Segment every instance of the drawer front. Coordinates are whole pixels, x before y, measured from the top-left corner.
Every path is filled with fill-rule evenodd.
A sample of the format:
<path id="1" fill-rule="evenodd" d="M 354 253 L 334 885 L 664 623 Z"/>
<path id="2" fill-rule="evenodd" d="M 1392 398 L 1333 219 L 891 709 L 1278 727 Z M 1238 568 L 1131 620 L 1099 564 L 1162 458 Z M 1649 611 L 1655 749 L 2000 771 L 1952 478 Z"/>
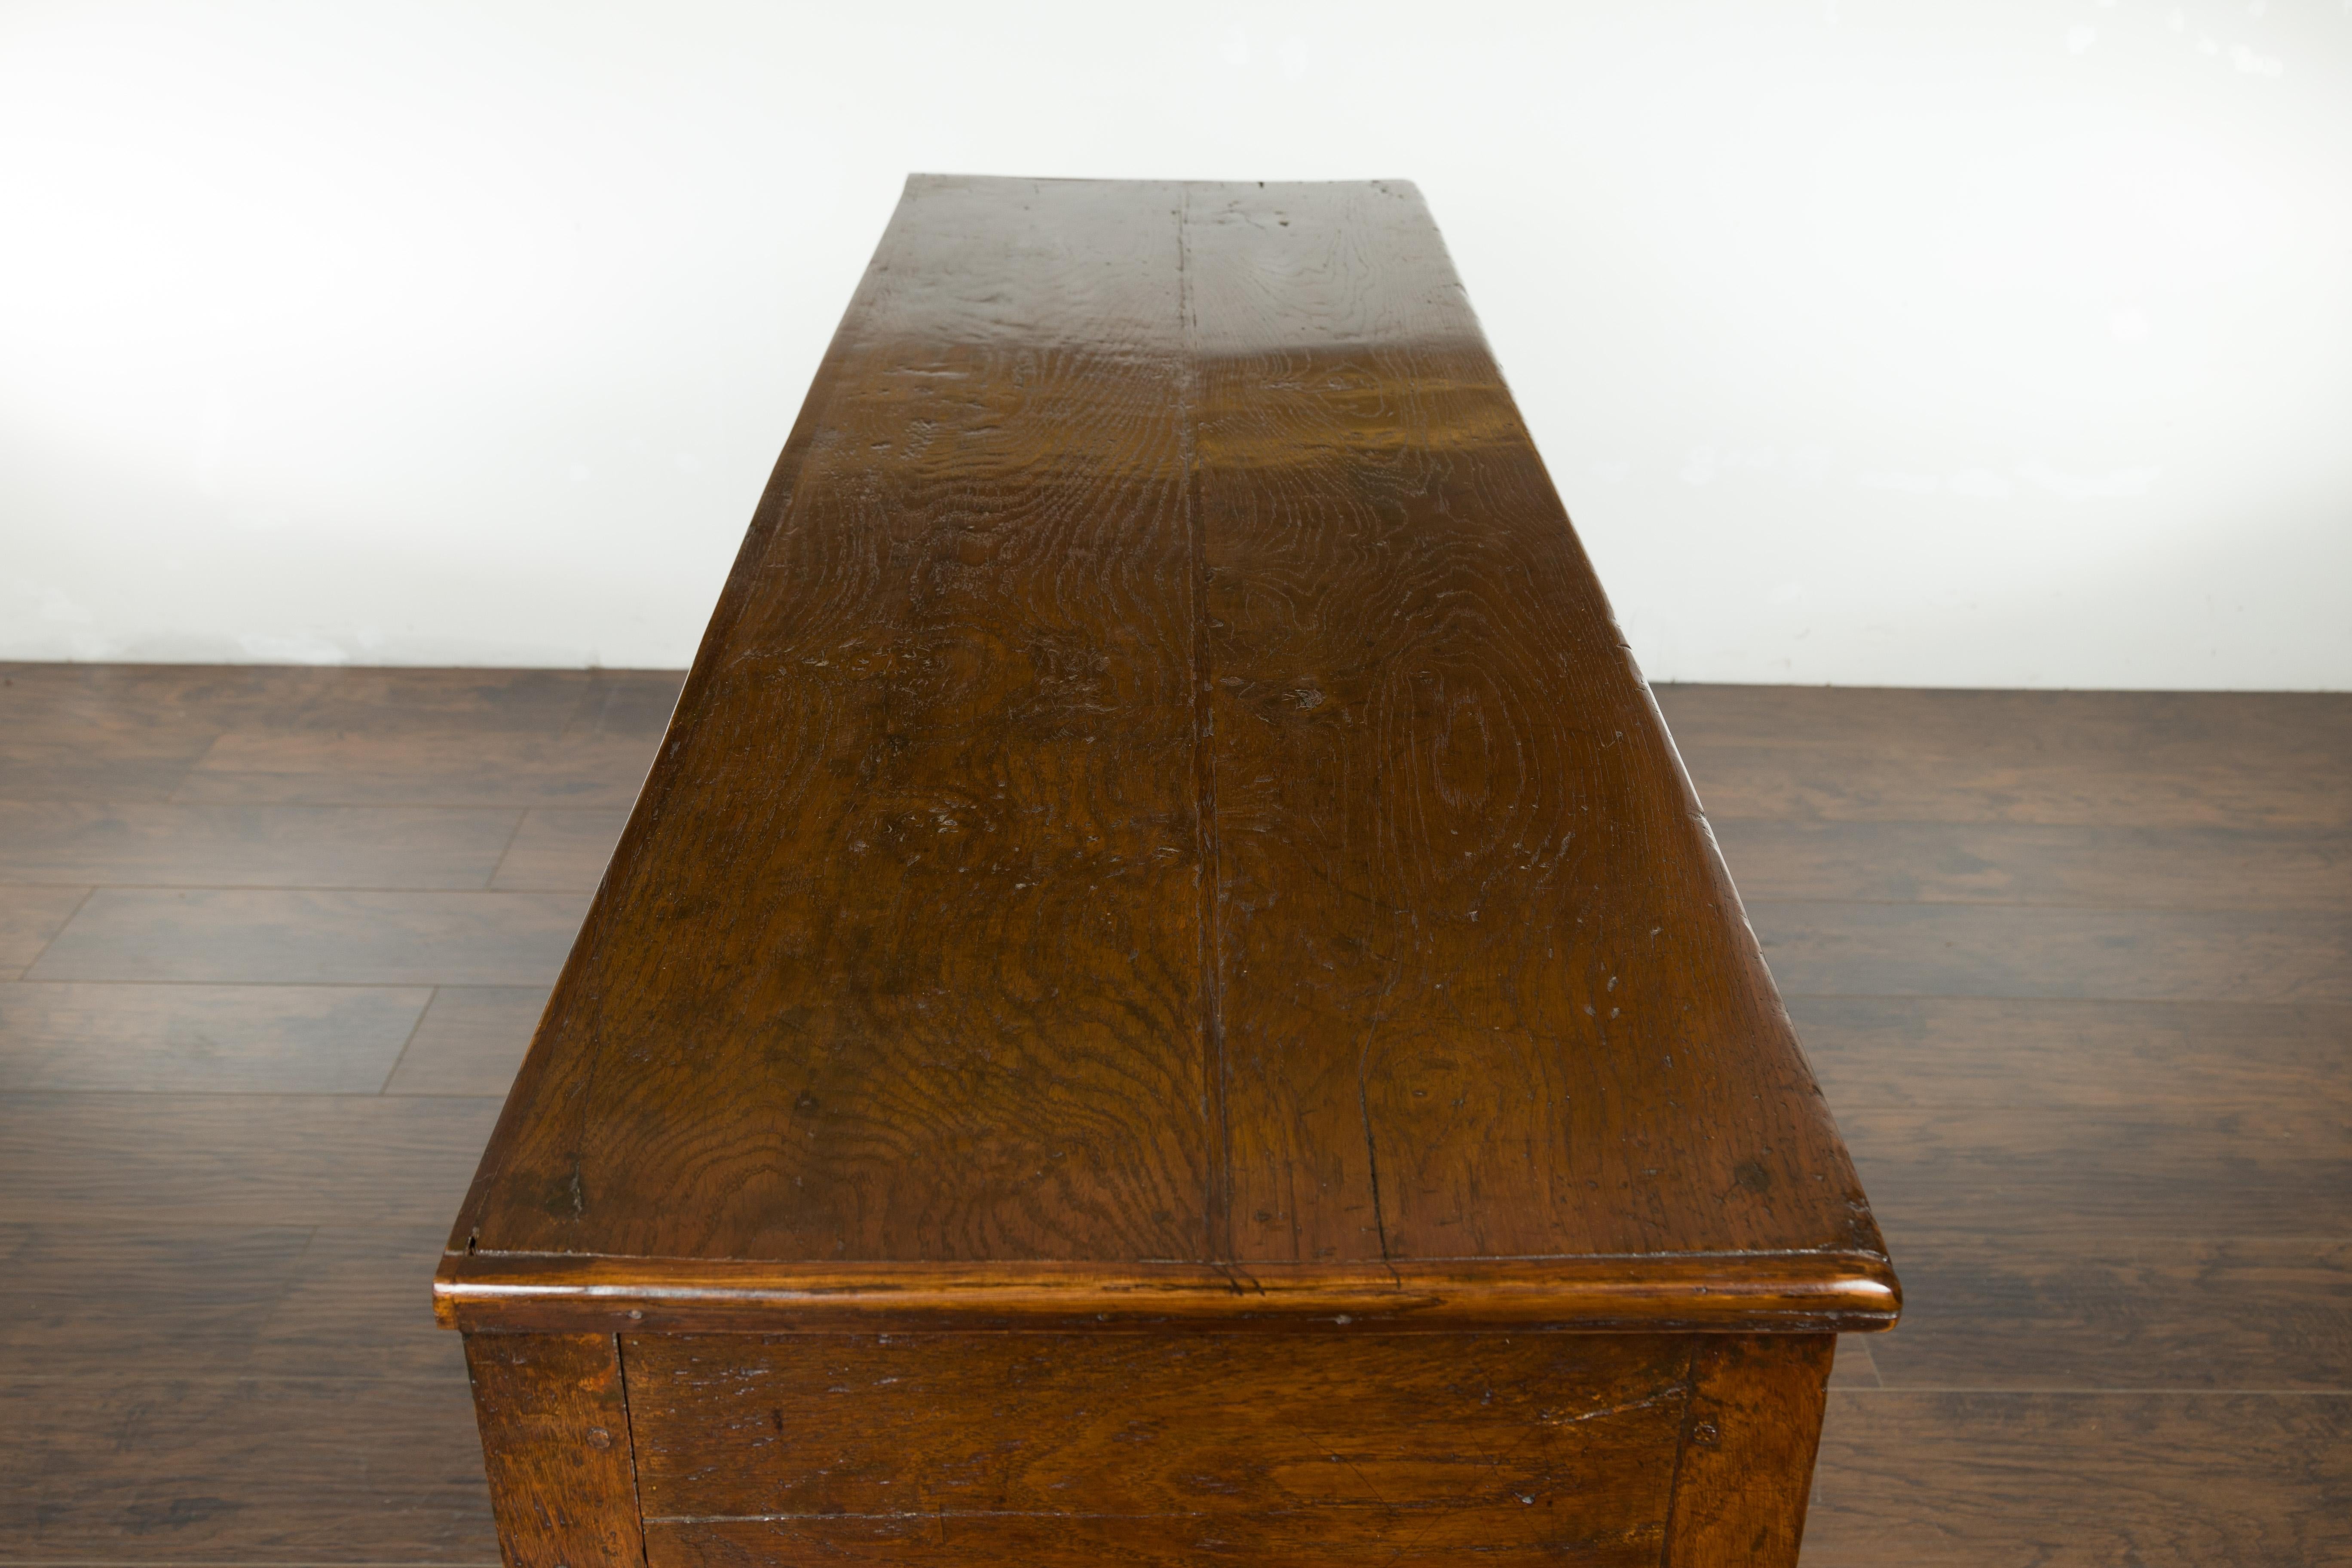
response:
<path id="1" fill-rule="evenodd" d="M 1436 1561 L 1657 1563 L 1688 1394 L 1692 1342 L 1685 1336 L 1465 1335 L 1322 1336 L 987 1333 L 889 1336 L 635 1336 L 623 1342 L 639 1490 L 652 1565 L 799 1562 L 1170 1563 L 1230 1557 L 1297 1564 L 1346 1560 Z"/>

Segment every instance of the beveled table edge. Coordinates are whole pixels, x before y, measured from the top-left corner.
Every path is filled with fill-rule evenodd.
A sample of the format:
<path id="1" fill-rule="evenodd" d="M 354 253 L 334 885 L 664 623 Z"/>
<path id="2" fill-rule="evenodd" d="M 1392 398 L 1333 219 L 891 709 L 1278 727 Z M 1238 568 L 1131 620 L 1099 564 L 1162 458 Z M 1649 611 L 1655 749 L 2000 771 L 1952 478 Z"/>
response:
<path id="1" fill-rule="evenodd" d="M 1891 1329 L 1901 1312 L 1901 1289 L 1885 1257 L 1856 1252 L 1693 1254 L 1310 1264 L 1181 1262 L 828 1263 L 473 1252 L 446 1253 L 435 1279 L 436 1314 L 442 1326 L 473 1331 L 587 1332 L 638 1331 L 829 1332 L 1003 1330 L 1461 1330 L 1481 1328 L 1560 1331 L 1854 1332 Z"/>

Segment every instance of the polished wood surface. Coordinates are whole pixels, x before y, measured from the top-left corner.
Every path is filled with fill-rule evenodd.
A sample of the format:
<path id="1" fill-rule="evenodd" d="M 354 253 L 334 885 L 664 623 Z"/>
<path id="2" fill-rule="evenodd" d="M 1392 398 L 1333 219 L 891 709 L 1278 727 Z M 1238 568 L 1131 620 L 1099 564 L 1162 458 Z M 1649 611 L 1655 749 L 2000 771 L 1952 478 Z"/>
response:
<path id="1" fill-rule="evenodd" d="M 633 1336 L 624 1340 L 649 1557 L 689 1559 L 710 1540 L 755 1541 L 777 1562 L 872 1539 L 878 1526 L 917 1537 L 1023 1541 L 1046 1514 L 1086 1520 L 1033 1562 L 1215 1561 L 1246 1543 L 1283 1544 L 1286 1563 L 1358 1562 L 1373 1550 L 1441 1562 L 1475 1548 L 1484 1562 L 1659 1563 L 1677 1451 L 1688 1414 L 1694 1336 L 1594 1335 L 1320 1337 L 1080 1333 L 964 1335 Z"/>
<path id="2" fill-rule="evenodd" d="M 971 1265 L 873 1263 L 829 1267 L 740 1261 L 515 1258 L 481 1255 L 456 1279 L 445 1264 L 436 1298 L 442 1322 L 476 1329 L 550 1331 L 589 1326 L 609 1331 L 844 1330 L 1046 1329 L 1098 1326 L 1352 1334 L 1481 1327 L 1528 1331 L 1652 1328 L 1714 1331 L 1867 1331 L 1886 1327 L 1893 1310 L 1881 1272 L 1837 1269 L 1811 1258 L 1742 1259 L 1732 1268 L 1715 1257 L 1398 1262 L 1376 1277 L 1352 1266 L 1306 1266 L 1237 1279 L 1231 1265 L 1043 1262 Z"/>
<path id="3" fill-rule="evenodd" d="M 467 1355 L 501 1543 L 509 1568 L 640 1568 L 645 1562 L 628 1407 L 617 1342 L 609 1335 L 484 1334 L 467 1338 Z"/>
<path id="4" fill-rule="evenodd" d="M 1789 1006 L 1874 1197 L 1892 1212 L 1908 1300 L 1895 1332 L 1840 1341 L 1805 1540 L 1804 1563 L 2305 1565 L 2352 1556 L 2352 1140 L 2344 1133 L 2352 1008 L 2330 1004 L 2052 996 L 2057 962 L 2020 935 L 2007 961 L 2028 997 L 1790 995 Z M 459 1343 L 419 1314 L 420 1294 L 553 973 L 508 989 L 439 985 L 391 1077 L 391 1106 L 348 1075 L 376 1051 L 372 1023 L 312 1063 L 310 1000 L 225 965 L 217 982 L 26 981 L 21 972 L 123 860 L 72 859 L 34 842 L 0 844 L 0 855 L 56 882 L 0 882 L 0 910 L 48 910 L 0 982 L 0 1241 L 11 1304 L 0 1328 L 0 1562 L 123 1564 L 493 1563 L 498 1558 Z M 2352 918 L 2352 885 L 2274 874 L 2342 849 L 2352 777 L 2352 699 L 2303 696 L 1666 689 L 1658 691 L 1754 916 L 1800 935 L 1813 900 L 1969 900 L 1988 907 L 2295 910 Z M 0 800 L 167 805 L 226 736 L 269 736 L 289 765 L 277 783 L 340 809 L 344 848 L 299 821 L 302 855 L 264 843 L 231 883 L 346 889 L 376 808 L 500 812 L 520 833 L 565 789 L 627 801 L 646 772 L 679 679 L 674 674 L 24 666 L 0 668 Z M 611 845 L 541 858 L 531 889 L 592 891 Z M 418 736 L 415 765 L 363 772 L 341 735 Z M 1836 820 L 1887 828 L 1864 861 L 1793 832 Z M 185 870 L 157 853 L 136 873 L 161 885 L 197 885 L 222 841 L 197 837 Z M 2125 937 L 2115 962 L 2130 992 L 2173 956 Z M 1947 832 L 2021 820 L 2043 837 L 1974 837 L 1958 863 Z M 443 891 L 486 890 L 453 837 Z M 75 1066 L 49 1025 L 71 1011 L 93 1063 Z M 1935 1112 L 1933 1146 L 1880 1116 Z M 2174 859 L 2221 856 L 2210 879 L 2183 881 Z M 2168 1185 L 2164 1202 L 2121 1206 L 2153 1173 Z M 2045 868 L 2057 843 L 2070 843 L 2068 883 Z M 2242 861 L 2216 848 L 2215 833 L 2247 835 Z M 158 924 L 152 942 L 208 939 Z M 1777 792 L 1801 771 L 1803 803 Z M 197 999 L 182 1033 L 170 1008 Z"/>
<path id="5" fill-rule="evenodd" d="M 1832 1340 L 1828 1335 L 1644 1335 L 1173 1336 L 1091 1331 L 1077 1333 L 624 1337 L 638 1479 L 650 1562 L 784 1562 L 841 1555 L 940 1563 L 984 1561 L 1005 1552 L 1038 1563 L 1205 1562 L 1276 1552 L 1283 1563 L 1450 1562 L 1706 1564 L 1794 1563 Z"/>
<path id="6" fill-rule="evenodd" d="M 1665 1563 L 1793 1563 L 1798 1560 L 1834 1342 L 1831 1335 L 1711 1335 L 1694 1340 L 1683 1445 L 1662 1561 Z"/>
<path id="7" fill-rule="evenodd" d="M 927 1543 L 935 1561 L 1454 1558 L 1792 1568 L 1835 1331 L 1891 1326 L 1900 1296 L 1875 1226 L 1675 754 L 1414 191 L 1395 184 L 1222 185 L 914 177 L 811 391 L 461 1213 L 436 1284 L 441 1320 L 464 1331 L 507 1559 L 772 1563 Z M 376 894 L 316 897 L 278 945 L 290 979 Z M 487 987 L 535 931 L 470 929 L 473 895 L 437 910 Z M 129 947 L 163 904 L 101 890 L 75 917 L 90 942 Z M 187 891 L 232 945 L 289 899 Z M 381 973 L 457 963 L 380 920 Z M 561 915 L 569 896 L 506 885 L 506 906 Z M 38 961 L 63 977 L 87 959 L 68 931 Z"/>
<path id="8" fill-rule="evenodd" d="M 443 1311 L 466 1327 L 499 1323 L 502 1295 L 589 1330 L 689 1297 L 805 1318 L 812 1294 L 846 1313 L 919 1293 L 935 1327 L 968 1292 L 975 1322 L 1109 1311 L 1311 1322 L 1318 1315 L 1598 1326 L 1860 1328 L 1891 1321 L 1898 1300 L 1878 1234 L 1674 753 L 1415 191 L 1404 184 L 1235 185 L 916 178 L 819 373 L 452 1239 Z M 107 900 L 92 929 L 146 915 Z"/>
<path id="9" fill-rule="evenodd" d="M 1318 1260 L 1706 1254 L 1732 1278 L 1731 1254 L 1845 1255 L 1850 1272 L 1883 1249 L 1665 733 L 1421 203 L 1407 186 L 1216 186 L 1187 196 L 1181 231 L 1199 382 L 1194 449 L 1205 594 L 1202 683 L 1218 868 L 1213 998 L 1230 1163 L 1232 1256 L 1252 1264 Z"/>

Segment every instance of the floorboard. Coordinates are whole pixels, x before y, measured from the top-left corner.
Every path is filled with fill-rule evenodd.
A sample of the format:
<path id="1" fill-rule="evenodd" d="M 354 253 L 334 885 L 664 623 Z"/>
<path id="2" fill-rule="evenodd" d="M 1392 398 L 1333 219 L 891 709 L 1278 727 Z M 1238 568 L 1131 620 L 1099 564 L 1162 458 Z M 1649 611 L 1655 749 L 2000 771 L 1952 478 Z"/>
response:
<path id="1" fill-rule="evenodd" d="M 436 988 L 384 1089 L 394 1095 L 505 1095 L 550 995 L 546 985 L 520 987 L 454 985 Z"/>
<path id="2" fill-rule="evenodd" d="M 1659 694 L 1906 1276 L 1909 1311 L 1895 1334 L 1841 1344 L 1805 1560 L 1809 1564 L 2315 1564 L 2352 1554 L 2352 699 L 2313 695 L 1903 691 L 1666 687 Z M 0 666 L 0 1258 L 11 1288 L 0 1337 L 0 1564 L 471 1563 L 497 1561 L 457 1346 L 430 1324 L 425 1282 L 465 1183 L 678 690 L 674 672 Z"/>
<path id="3" fill-rule="evenodd" d="M 431 1383 L 175 1375 L 143 1370 L 101 1377 L 0 1385 L 10 1419 L 0 1426 L 0 1469 L 13 1483 L 0 1491 L 0 1539 L 16 1561 L 148 1563 L 496 1563 L 498 1558 L 467 1388 L 462 1374 Z"/>
<path id="4" fill-rule="evenodd" d="M 89 887 L 0 885 L 0 977 L 13 978 L 36 961 L 92 891 Z"/>
<path id="5" fill-rule="evenodd" d="M 2231 757 L 2203 756 L 2165 760 L 2006 747 L 1990 751 L 1895 748 L 1864 739 L 1816 749 L 1761 744 L 1683 744 L 1682 752 L 1710 819 L 2052 825 L 2177 828 L 2218 827 L 2343 830 L 2352 826 L 2352 803 L 2337 783 L 2344 765 L 2315 762 L 2287 771 L 2258 769 Z"/>
<path id="6" fill-rule="evenodd" d="M 499 1108 L 498 1100 L 362 1096 L 359 1095 L 151 1094 L 0 1094 L 0 1192 L 8 1193 L 13 1212 L 56 1223 L 105 1226 L 131 1222 L 309 1226 L 343 1224 L 448 1226 L 458 1207 Z"/>
<path id="7" fill-rule="evenodd" d="M 259 1371 L 279 1377 L 444 1380 L 462 1373 L 460 1344 L 418 1308 L 446 1240 L 446 1224 L 247 1225 L 178 1222 L 167 1215 L 152 1222 L 113 1217 L 96 1224 L 0 1225 L 0 1259 L 8 1269 L 11 1312 L 0 1320 L 0 1379 L 73 1381 L 121 1372 L 125 1344 L 137 1345 L 142 1358 L 180 1375 L 245 1375 Z"/>
<path id="8" fill-rule="evenodd" d="M 2352 1239 L 2352 1142 L 2343 1119 L 2326 1109 L 2288 1104 L 2246 1109 L 2084 1111 L 2052 1109 L 1841 1110 L 1838 1116 L 1874 1208 L 1889 1236 L 1951 1230 L 2006 1237 L 2337 1237 Z"/>
<path id="9" fill-rule="evenodd" d="M 435 994 L 427 988 L 342 985 L 131 984 L 29 981 L 0 984 L 0 1082 L 12 1091 L 372 1094 L 383 1088 Z"/>
<path id="10" fill-rule="evenodd" d="M 142 1365 L 218 1372 L 228 1369 L 252 1342 L 259 1323 L 290 1288 L 314 1228 L 309 1226 L 143 1224 L 131 1217 L 97 1225 L 47 1218 L 37 1223 L 0 1225 L 0 1261 L 8 1280 L 9 1311 L 0 1315 L 0 1380 L 78 1375 L 114 1365 L 131 1346 Z"/>
<path id="11" fill-rule="evenodd" d="M 362 805 L 421 804 L 446 807 L 509 807 L 558 806 L 625 808 L 634 801 L 657 738 L 594 731 L 551 735 L 450 728 L 391 733 L 362 731 L 325 734 L 276 731 L 224 734 L 183 777 L 172 798 L 184 802 Z"/>
<path id="12" fill-rule="evenodd" d="M 0 801 L 0 881 L 113 886 L 480 889 L 488 885 L 520 826 L 520 813 L 505 809 L 200 805 L 90 801 Z"/>
<path id="13" fill-rule="evenodd" d="M 598 884 L 628 816 L 624 808 L 535 808 L 527 812 L 498 866 L 490 886 L 499 889 L 543 889 L 593 891 Z"/>
<path id="14" fill-rule="evenodd" d="M 2092 755 L 2158 763 L 2243 755 L 2250 763 L 2352 766 L 2352 703 L 2332 693 L 2109 691 L 1666 684 L 1656 688 L 1658 700 L 1679 741 L 1768 744 L 1792 750 L 1831 748 L 1863 741 L 1889 755 L 1916 751 L 2003 752 L 2014 755 Z"/>
<path id="15" fill-rule="evenodd" d="M 2352 831 L 2305 828 L 2163 827 L 1727 819 L 1714 824 L 1748 900 L 2060 906 L 2071 908 L 2352 912 Z"/>
<path id="16" fill-rule="evenodd" d="M 1885 1387 L 2057 1390 L 2091 1388 L 2249 1389 L 2320 1393 L 2352 1388 L 2352 1239 L 2083 1236 L 2016 1237 L 1924 1231 L 1906 1237 L 1901 1263 L 1908 1304 L 1901 1331 L 1873 1342 L 1874 1369 Z"/>
<path id="17" fill-rule="evenodd" d="M 522 985 L 552 984 L 587 907 L 585 894 L 565 893 L 310 889 L 173 889 L 100 888 L 78 907 L 28 972 L 28 979 L 414 986 L 441 984 Z"/>
<path id="18" fill-rule="evenodd" d="M 2021 1564 L 2059 1568 L 2144 1564 L 2303 1568 L 2352 1558 L 2352 1397 L 2343 1394 L 1867 1392 L 1840 1390 L 1830 1396 L 1803 1558 L 1806 1568 L 1882 1568 L 1890 1563 L 1958 1568 Z"/>
<path id="19" fill-rule="evenodd" d="M 2352 915 L 2240 910 L 2107 910 L 1918 903 L 1759 902 L 1747 907 L 1769 966 L 1783 989 L 1797 994 L 2053 997 L 2109 1000 L 2352 1004 Z"/>
<path id="20" fill-rule="evenodd" d="M 2347 1047 L 2352 1047 L 2352 1006 L 2276 1004 L 2138 1003 L 2060 998 L 1791 995 L 1786 1001 L 1817 1074 L 1841 1115 L 1869 1109 L 2072 1108 L 2084 1110 L 2324 1107 L 2352 1119 L 2352 1073 L 2346 1072 Z"/>

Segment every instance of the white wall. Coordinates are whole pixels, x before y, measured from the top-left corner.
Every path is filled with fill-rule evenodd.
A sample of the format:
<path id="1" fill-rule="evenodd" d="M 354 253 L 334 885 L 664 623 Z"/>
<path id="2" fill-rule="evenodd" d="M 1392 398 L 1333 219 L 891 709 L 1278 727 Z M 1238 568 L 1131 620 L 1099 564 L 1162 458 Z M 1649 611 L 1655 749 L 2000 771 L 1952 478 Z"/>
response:
<path id="1" fill-rule="evenodd" d="M 1557 479 L 1654 678 L 1900 684 L 2352 688 L 2352 0 L 1811 0 L 1555 5 L 688 5 L 26 4 L 0 4 L 0 658 L 682 664 L 818 356 L 908 170 L 1244 178 L 1411 177 L 1428 195 Z"/>

